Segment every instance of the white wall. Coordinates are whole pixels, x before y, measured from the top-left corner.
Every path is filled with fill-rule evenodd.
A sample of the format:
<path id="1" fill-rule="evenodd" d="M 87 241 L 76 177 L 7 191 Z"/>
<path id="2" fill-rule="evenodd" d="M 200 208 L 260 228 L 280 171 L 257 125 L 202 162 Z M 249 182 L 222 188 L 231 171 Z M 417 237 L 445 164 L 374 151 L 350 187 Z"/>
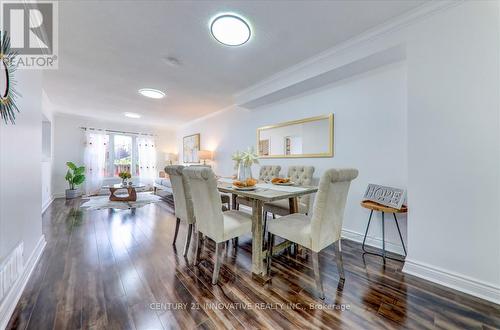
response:
<path id="1" fill-rule="evenodd" d="M 344 229 L 360 232 L 366 220 L 357 204 L 363 186 L 370 182 L 407 186 L 409 195 L 408 250 L 404 271 L 495 302 L 500 303 L 500 126 L 500 48 L 500 3 L 496 1 L 467 1 L 463 2 L 434 2 L 375 31 L 371 31 L 327 52 L 276 75 L 248 89 L 248 95 L 258 97 L 271 93 L 384 50 L 399 45 L 405 48 L 406 80 L 401 69 L 340 82 L 332 88 L 309 93 L 249 112 L 245 110 L 226 111 L 187 126 L 179 135 L 179 139 L 187 133 L 201 132 L 202 148 L 216 148 L 218 156 L 216 170 L 222 174 L 231 174 L 229 155 L 233 151 L 255 143 L 255 129 L 260 125 L 333 111 L 335 115 L 335 158 L 316 160 L 307 159 L 280 161 L 284 165 L 295 163 L 311 163 L 321 170 L 331 166 L 356 166 L 360 168 L 360 176 L 354 185 L 349 197 Z M 368 148 L 374 144 L 396 143 L 387 139 L 387 129 L 394 130 L 393 136 L 405 135 L 399 148 Z M 407 119 L 403 109 L 398 115 L 394 108 L 407 109 Z M 376 80 L 383 79 L 384 85 Z"/>
<path id="2" fill-rule="evenodd" d="M 286 174 L 286 167 L 292 165 L 314 165 L 316 181 L 327 168 L 354 167 L 359 169 L 361 175 L 352 183 L 345 215 L 344 230 L 363 235 L 368 219 L 368 211 L 360 207 L 359 203 L 368 183 L 378 183 L 401 187 L 407 187 L 406 118 L 406 63 L 396 63 L 298 97 L 252 111 L 238 108 L 222 112 L 203 121 L 194 123 L 182 129 L 178 135 L 180 143 L 178 149 L 182 150 L 182 136 L 201 132 L 201 148 L 215 150 L 215 159 L 213 166 L 217 174 L 230 175 L 234 173 L 231 154 L 238 150 L 243 150 L 256 144 L 256 129 L 262 126 L 320 115 L 334 113 L 334 158 L 261 159 L 261 164 L 278 164 L 282 166 L 282 173 Z M 388 247 L 399 252 L 399 237 L 393 223 L 386 227 L 387 241 L 396 243 Z M 372 221 L 370 235 L 381 238 L 380 221 Z M 401 230 L 406 234 L 406 218 L 401 216 Z M 254 167 L 254 175 L 258 175 L 258 168 Z"/>
<path id="3" fill-rule="evenodd" d="M 44 132 L 44 124 L 42 124 L 42 131 L 41 135 L 42 141 L 42 149 L 41 170 L 42 172 L 41 179 L 42 187 L 41 185 L 42 203 L 42 211 L 46 209 L 50 204 L 52 200 L 52 173 L 53 159 L 54 137 L 54 127 L 53 125 L 54 121 L 52 112 L 50 110 L 50 101 L 44 91 L 42 91 L 42 121 L 46 122 L 46 127 L 51 126 L 47 136 L 44 135 L 48 132 Z M 46 142 L 43 140 L 42 135 L 47 138 Z M 46 150 L 50 150 L 50 152 L 43 152 L 44 148 Z"/>
<path id="4" fill-rule="evenodd" d="M 54 161 L 52 177 L 52 187 L 54 196 L 59 197 L 64 196 L 65 189 L 67 189 L 67 183 L 64 179 L 67 170 L 66 161 L 72 161 L 78 164 L 83 164 L 84 150 L 84 131 L 79 127 L 87 127 L 143 133 L 155 134 L 157 146 L 157 158 L 158 162 L 157 166 L 160 171 L 165 165 L 164 156 L 166 152 L 176 153 L 176 136 L 175 131 L 160 127 L 145 126 L 123 123 L 114 123 L 83 117 L 59 114 L 54 115 L 54 147 L 53 149 Z"/>
<path id="5" fill-rule="evenodd" d="M 30 257 L 42 236 L 41 210 L 42 206 L 41 197 L 41 178 L 40 174 L 41 152 L 41 124 L 42 120 L 41 109 L 41 73 L 33 70 L 19 70 L 15 72 L 18 91 L 23 95 L 17 100 L 20 113 L 16 115 L 16 125 L 6 125 L 1 121 L 0 126 L 0 263 L 19 243 L 24 242 L 24 263 Z"/>
<path id="6" fill-rule="evenodd" d="M 500 89 L 499 2 L 467 2 L 451 9 L 441 15 L 433 16 L 410 29 L 411 39 L 408 45 L 408 92 L 409 196 L 411 203 L 409 226 L 410 262 L 406 265 L 408 271 L 433 278 L 456 287 L 465 286 L 467 290 L 500 303 L 500 221 L 499 206 L 500 136 L 499 95 Z M 447 273 L 450 277 L 443 277 L 440 271 Z"/>

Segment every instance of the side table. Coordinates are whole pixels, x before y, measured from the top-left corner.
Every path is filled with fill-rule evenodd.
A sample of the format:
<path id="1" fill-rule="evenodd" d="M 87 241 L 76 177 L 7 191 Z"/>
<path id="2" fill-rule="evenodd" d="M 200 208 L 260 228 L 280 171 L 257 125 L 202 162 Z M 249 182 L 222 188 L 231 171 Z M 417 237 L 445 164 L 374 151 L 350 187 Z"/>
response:
<path id="1" fill-rule="evenodd" d="M 407 206 L 403 205 L 402 209 L 397 209 L 389 207 L 370 201 L 362 201 L 361 206 L 370 210 L 371 210 L 367 227 L 365 233 L 363 241 L 362 246 L 364 253 L 381 256 L 385 265 L 386 258 L 399 261 L 404 261 L 404 259 L 399 259 L 390 257 L 386 255 L 385 244 L 385 213 L 392 213 L 394 218 L 399 235 L 404 252 L 404 257 L 406 257 L 407 253 L 400 230 L 398 222 L 396 215 L 398 213 L 400 214 L 408 212 Z M 367 251 L 365 248 L 365 243 L 372 217 L 374 211 L 379 211 L 382 215 L 382 254 Z"/>

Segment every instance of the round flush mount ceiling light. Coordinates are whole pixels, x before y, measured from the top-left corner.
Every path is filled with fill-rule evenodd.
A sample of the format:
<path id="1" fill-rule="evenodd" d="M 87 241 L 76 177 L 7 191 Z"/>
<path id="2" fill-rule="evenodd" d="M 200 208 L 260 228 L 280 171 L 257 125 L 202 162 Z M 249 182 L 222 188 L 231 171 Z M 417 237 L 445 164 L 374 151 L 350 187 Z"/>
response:
<path id="1" fill-rule="evenodd" d="M 211 33 L 214 38 L 219 42 L 225 45 L 230 46 L 239 46 L 245 44 L 250 39 L 251 35 L 251 30 L 249 24 L 242 18 L 234 14 L 220 14 L 211 20 L 210 27 Z"/>
<path id="2" fill-rule="evenodd" d="M 129 112 L 125 112 L 124 115 L 125 116 L 129 118 L 133 118 L 136 119 L 141 118 L 141 115 L 136 113 Z"/>
<path id="3" fill-rule="evenodd" d="M 148 88 L 141 88 L 143 89 L 139 89 L 139 93 L 144 96 L 147 97 L 156 99 L 160 99 L 164 97 L 165 95 L 165 93 L 159 90 Z"/>

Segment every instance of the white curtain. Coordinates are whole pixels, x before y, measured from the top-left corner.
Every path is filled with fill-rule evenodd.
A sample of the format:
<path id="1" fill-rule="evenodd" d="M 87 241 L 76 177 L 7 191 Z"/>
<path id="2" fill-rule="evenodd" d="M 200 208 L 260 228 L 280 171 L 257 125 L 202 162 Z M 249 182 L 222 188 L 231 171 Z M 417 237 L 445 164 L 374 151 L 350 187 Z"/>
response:
<path id="1" fill-rule="evenodd" d="M 139 175 L 141 182 L 145 184 L 152 185 L 157 174 L 156 163 L 156 145 L 153 137 L 149 136 L 138 136 L 136 140 L 137 145 L 138 155 Z"/>
<path id="2" fill-rule="evenodd" d="M 95 132 L 86 131 L 86 136 L 84 157 L 84 161 L 86 169 L 86 175 L 85 194 L 90 195 L 98 193 L 102 185 L 105 173 L 106 155 L 106 142 L 107 144 L 106 134 Z"/>

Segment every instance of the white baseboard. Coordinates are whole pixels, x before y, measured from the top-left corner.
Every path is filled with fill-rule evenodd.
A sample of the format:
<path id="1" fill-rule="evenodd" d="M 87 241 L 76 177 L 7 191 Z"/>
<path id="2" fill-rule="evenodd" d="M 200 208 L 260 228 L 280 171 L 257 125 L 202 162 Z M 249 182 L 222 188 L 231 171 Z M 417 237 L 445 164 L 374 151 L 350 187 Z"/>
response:
<path id="1" fill-rule="evenodd" d="M 65 196 L 65 192 L 61 192 L 63 193 L 55 193 L 52 195 L 53 199 L 61 198 L 65 198 L 66 194 Z"/>
<path id="2" fill-rule="evenodd" d="M 364 234 L 349 230 L 343 229 L 341 236 L 344 238 L 361 243 L 363 242 Z M 404 251 L 401 245 L 396 244 L 389 242 L 386 239 L 385 244 L 386 250 L 400 255 L 404 255 Z M 366 239 L 365 245 L 366 245 L 382 249 L 382 239 L 372 236 L 368 235 Z"/>
<path id="3" fill-rule="evenodd" d="M 427 264 L 411 260 L 407 258 L 404 265 L 403 270 L 404 273 L 416 276 L 435 283 L 481 298 L 500 305 L 500 287 L 492 284 L 483 282 L 466 276 L 455 273 Z"/>
<path id="4" fill-rule="evenodd" d="M 42 214 L 44 213 L 54 200 L 55 197 L 52 195 L 47 202 L 43 205 L 42 206 Z"/>
<path id="5" fill-rule="evenodd" d="M 42 235 L 39 240 L 35 248 L 26 263 L 24 269 L 23 273 L 19 277 L 16 282 L 12 285 L 2 301 L 0 303 L 0 329 L 5 329 L 16 306 L 37 263 L 44 250 L 46 243 L 44 235 Z"/>

